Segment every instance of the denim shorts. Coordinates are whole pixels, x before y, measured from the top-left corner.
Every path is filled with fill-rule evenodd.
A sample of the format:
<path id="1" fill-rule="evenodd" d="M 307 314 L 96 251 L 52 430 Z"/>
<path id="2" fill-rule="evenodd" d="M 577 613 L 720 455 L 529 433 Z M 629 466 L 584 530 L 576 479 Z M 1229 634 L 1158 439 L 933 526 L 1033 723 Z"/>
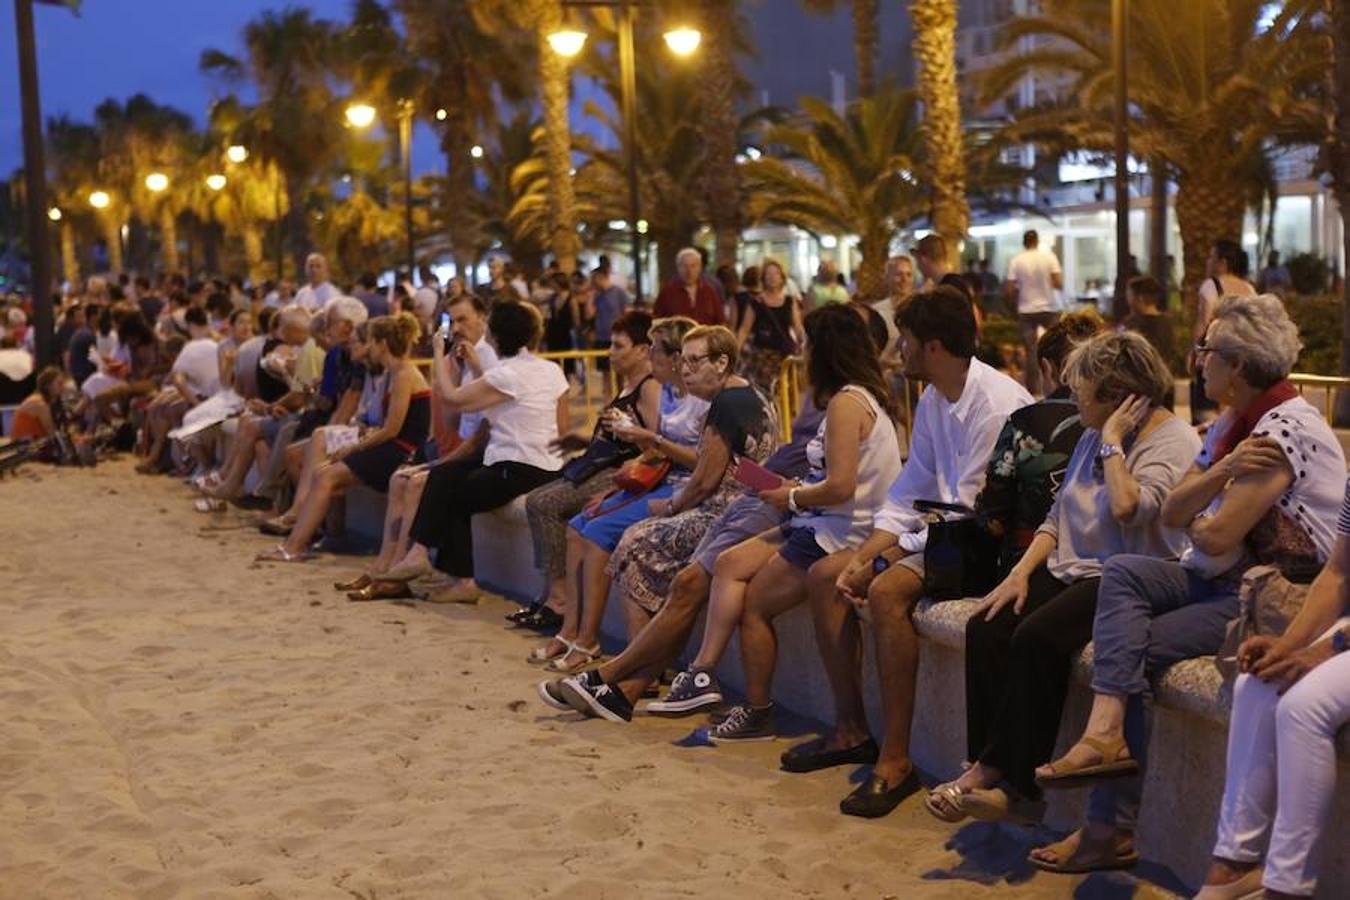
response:
<path id="1" fill-rule="evenodd" d="M 636 497 L 622 491 L 605 499 L 598 508 L 598 514 L 581 512 L 569 521 L 569 527 L 577 531 L 583 538 L 608 552 L 613 552 L 624 533 L 629 527 L 649 517 L 648 508 L 649 501 L 668 498 L 673 495 L 675 487 L 668 480 L 649 492 Z"/>
<path id="2" fill-rule="evenodd" d="M 829 554 L 816 541 L 814 530 L 807 527 L 784 525 L 781 530 L 784 541 L 778 551 L 778 555 L 795 567 L 804 571 Z"/>

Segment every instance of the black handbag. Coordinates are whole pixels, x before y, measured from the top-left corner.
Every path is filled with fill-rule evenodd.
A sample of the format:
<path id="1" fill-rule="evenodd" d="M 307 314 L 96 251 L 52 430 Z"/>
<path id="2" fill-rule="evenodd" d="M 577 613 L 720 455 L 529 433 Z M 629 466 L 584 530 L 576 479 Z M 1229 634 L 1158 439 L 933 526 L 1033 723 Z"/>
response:
<path id="1" fill-rule="evenodd" d="M 998 580 L 999 541 L 984 525 L 969 506 L 934 501 L 916 500 L 913 505 L 917 512 L 928 514 L 927 538 L 924 551 L 924 596 L 932 600 L 948 600 L 982 596 L 994 587 Z"/>
<path id="2" fill-rule="evenodd" d="M 630 445 L 621 444 L 603 437 L 596 436 L 592 439 L 583 453 L 565 463 L 561 471 L 561 477 L 574 485 L 580 485 L 601 471 L 618 465 L 636 455 L 636 449 Z"/>

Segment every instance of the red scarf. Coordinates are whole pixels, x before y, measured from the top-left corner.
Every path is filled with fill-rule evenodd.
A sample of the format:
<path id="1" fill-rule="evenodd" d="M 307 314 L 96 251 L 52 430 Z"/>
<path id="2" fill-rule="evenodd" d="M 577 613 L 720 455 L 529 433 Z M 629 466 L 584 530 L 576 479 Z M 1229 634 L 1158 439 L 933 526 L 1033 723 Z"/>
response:
<path id="1" fill-rule="evenodd" d="M 1248 437 L 1258 421 L 1273 408 L 1298 396 L 1298 392 L 1294 385 L 1287 380 L 1281 380 L 1266 390 L 1235 416 L 1230 427 L 1215 443 L 1210 465 L 1217 463 L 1236 447 L 1243 440 Z"/>

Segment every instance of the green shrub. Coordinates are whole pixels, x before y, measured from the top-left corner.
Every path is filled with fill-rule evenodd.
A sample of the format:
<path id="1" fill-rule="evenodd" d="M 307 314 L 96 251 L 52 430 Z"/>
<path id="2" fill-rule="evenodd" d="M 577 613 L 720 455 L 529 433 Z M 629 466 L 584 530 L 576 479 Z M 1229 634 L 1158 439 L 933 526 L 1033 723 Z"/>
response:
<path id="1" fill-rule="evenodd" d="M 1299 374 L 1338 375 L 1341 347 L 1342 299 L 1336 295 L 1323 293 L 1311 296 L 1298 296 L 1285 301 L 1291 318 L 1297 324 L 1304 347 L 1295 369 Z"/>
<path id="2" fill-rule="evenodd" d="M 1329 271 L 1327 261 L 1324 257 L 1307 252 L 1296 254 L 1290 257 L 1285 264 L 1289 272 L 1294 292 L 1300 295 L 1318 295 L 1327 291 Z"/>

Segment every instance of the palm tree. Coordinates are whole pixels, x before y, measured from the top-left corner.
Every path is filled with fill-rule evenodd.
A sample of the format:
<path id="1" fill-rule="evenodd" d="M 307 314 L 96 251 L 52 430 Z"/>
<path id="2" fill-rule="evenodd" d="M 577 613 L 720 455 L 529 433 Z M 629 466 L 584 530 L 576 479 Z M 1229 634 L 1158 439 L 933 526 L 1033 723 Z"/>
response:
<path id="1" fill-rule="evenodd" d="M 563 22 L 560 0 L 530 0 L 527 8 L 534 27 L 545 125 L 545 156 L 548 168 L 550 219 L 550 235 L 549 246 L 558 265 L 566 272 L 573 271 L 580 243 L 576 230 L 577 219 L 576 198 L 572 182 L 572 144 L 568 112 L 570 85 L 570 74 L 567 61 L 548 46 L 547 36 L 560 29 Z"/>
<path id="2" fill-rule="evenodd" d="M 910 12 L 914 30 L 913 49 L 918 65 L 918 90 L 924 106 L 923 131 L 931 172 L 931 218 L 934 231 L 946 239 L 955 266 L 959 263 L 960 246 L 969 226 L 970 212 L 966 194 L 967 175 L 957 76 L 956 54 L 957 0 L 911 0 Z"/>
<path id="3" fill-rule="evenodd" d="M 50 171 L 48 183 L 52 204 L 63 213 L 59 225 L 60 247 L 63 279 L 72 283 L 77 283 L 81 275 L 75 240 L 77 228 L 89 220 L 88 197 L 97 186 L 97 174 L 100 151 L 98 134 L 93 126 L 60 116 L 48 120 L 47 127 L 47 160 Z"/>
<path id="4" fill-rule="evenodd" d="M 704 83 L 704 114 L 701 118 L 706 156 L 706 194 L 709 219 L 715 235 L 715 263 L 735 265 L 740 233 L 740 189 L 735 158 L 738 150 L 735 100 L 742 87 L 734 58 L 739 20 L 734 2 L 726 0 L 702 0 L 702 19 L 707 61 Z"/>
<path id="5" fill-rule="evenodd" d="M 817 12 L 832 13 L 845 1 L 850 5 L 853 19 L 858 90 L 859 97 L 870 97 L 876 90 L 876 65 L 880 40 L 879 0 L 806 0 L 807 8 Z"/>
<path id="6" fill-rule="evenodd" d="M 1134 0 L 1128 5 L 1130 134 L 1131 152 L 1140 158 L 1158 158 L 1177 176 L 1176 214 L 1184 248 L 1184 287 L 1190 292 L 1202 281 L 1209 248 L 1217 238 L 1239 236 L 1250 187 L 1239 173 L 1261 171 L 1255 162 L 1270 141 L 1317 141 L 1325 132 L 1325 110 L 1316 98 L 1330 64 L 1324 35 L 1319 34 L 1316 19 L 1322 8 L 1321 0 L 1288 0 L 1268 19 L 1271 5 L 1260 0 Z M 1007 47 L 1026 37 L 1054 40 L 990 70 L 982 90 L 984 100 L 1002 97 L 1031 70 L 1070 75 L 1072 86 L 1060 103 L 1024 111 L 1000 139 L 1013 142 L 1036 141 L 1055 151 L 1072 147 L 1107 152 L 1112 145 L 1112 77 L 1108 0 L 1044 0 L 1044 15 L 1012 20 L 1002 38 Z"/>
<path id="7" fill-rule="evenodd" d="M 912 93 L 888 89 L 853 104 L 842 118 L 826 103 L 814 98 L 802 98 L 803 118 L 800 124 L 769 126 L 762 139 L 776 154 L 744 163 L 741 176 L 752 193 L 748 210 L 751 220 L 792 224 L 817 233 L 858 234 L 863 258 L 859 273 L 859 292 L 866 300 L 885 296 L 884 273 L 890 242 L 897 229 L 921 216 L 929 203 L 922 183 L 932 178 L 922 161 L 923 146 Z"/>
<path id="8" fill-rule="evenodd" d="M 230 83 L 250 82 L 259 100 L 255 107 L 241 107 L 243 114 L 234 138 L 265 159 L 275 163 L 284 177 L 290 219 L 289 234 L 298 271 L 310 249 L 307 198 L 321 174 L 333 165 L 340 145 L 342 103 L 334 94 L 330 80 L 335 28 L 329 21 L 314 19 L 306 8 L 288 7 L 281 12 L 265 11 L 246 25 L 243 34 L 245 53 L 242 58 L 211 48 L 201 54 L 200 69 L 221 76 Z"/>

